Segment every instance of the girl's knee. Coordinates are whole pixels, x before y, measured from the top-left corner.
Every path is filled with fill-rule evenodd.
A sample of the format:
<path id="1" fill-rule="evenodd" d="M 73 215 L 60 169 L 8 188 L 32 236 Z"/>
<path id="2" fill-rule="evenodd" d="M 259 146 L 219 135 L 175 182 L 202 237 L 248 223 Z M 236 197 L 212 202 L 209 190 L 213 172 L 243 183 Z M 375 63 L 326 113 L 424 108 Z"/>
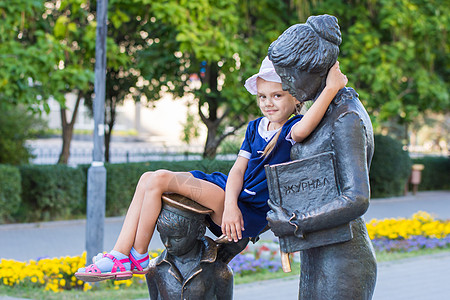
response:
<path id="1" fill-rule="evenodd" d="M 167 170 L 156 170 L 158 171 L 150 172 L 146 172 L 148 173 L 152 173 L 147 176 L 146 177 L 145 182 L 146 180 L 146 188 L 149 190 L 163 190 L 167 188 L 168 183 L 173 176 L 172 177 L 172 172 Z M 145 172 L 144 175 L 146 174 Z"/>
<path id="2" fill-rule="evenodd" d="M 150 181 L 151 181 L 151 177 L 152 177 L 154 172 L 150 171 L 148 172 L 146 172 L 141 175 L 139 181 L 138 180 L 138 185 L 142 185 L 147 186 Z"/>

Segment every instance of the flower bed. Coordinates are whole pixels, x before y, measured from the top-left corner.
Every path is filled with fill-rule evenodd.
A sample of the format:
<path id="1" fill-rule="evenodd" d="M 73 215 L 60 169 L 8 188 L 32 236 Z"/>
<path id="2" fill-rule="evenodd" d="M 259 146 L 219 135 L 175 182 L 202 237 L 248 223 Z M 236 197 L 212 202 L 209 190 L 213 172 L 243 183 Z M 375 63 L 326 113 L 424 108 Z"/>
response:
<path id="1" fill-rule="evenodd" d="M 56 258 L 50 259 L 46 258 L 37 260 L 31 260 L 27 262 L 20 262 L 13 260 L 1 259 L 0 266 L 0 272 L 1 284 L 8 286 L 29 286 L 42 287 L 46 290 L 57 292 L 61 290 L 80 289 L 86 290 L 91 287 L 87 284 L 75 278 L 74 273 L 81 267 L 85 266 L 86 256 L 85 252 L 82 256 Z"/>
<path id="2" fill-rule="evenodd" d="M 420 236 L 413 236 L 407 239 L 400 239 L 392 240 L 385 238 L 379 238 L 372 240 L 372 242 L 376 252 L 409 252 L 416 251 L 424 249 L 441 249 L 450 247 L 450 236 L 441 239 L 439 238 L 432 238 Z"/>
<path id="3" fill-rule="evenodd" d="M 249 244 L 246 249 L 234 258 L 229 264 L 233 271 L 235 275 L 244 276 L 252 273 L 259 272 L 263 270 L 267 270 L 270 272 L 275 272 L 281 269 L 281 263 L 279 251 L 279 246 L 277 242 L 259 242 L 255 244 Z"/>
<path id="4" fill-rule="evenodd" d="M 450 248 L 450 220 L 440 220 L 436 219 L 431 215 L 422 211 L 420 211 L 408 219 L 402 218 L 392 218 L 380 220 L 374 219 L 367 223 L 367 228 L 374 247 L 377 252 L 383 251 L 386 252 L 409 252 L 423 249 Z"/>
<path id="5" fill-rule="evenodd" d="M 425 249 L 450 248 L 450 220 L 437 220 L 431 215 L 425 212 L 419 211 L 410 218 L 392 218 L 380 220 L 374 219 L 367 223 L 368 232 L 376 252 L 410 252 Z M 229 263 L 236 275 L 241 276 L 264 269 L 275 272 L 281 269 L 278 241 L 268 243 L 258 243 L 254 245 L 250 244 L 244 251 Z M 299 256 L 297 252 L 293 255 L 294 260 L 299 260 Z"/>
<path id="6" fill-rule="evenodd" d="M 47 291 L 58 292 L 65 290 L 77 289 L 86 291 L 92 289 L 92 285 L 77 279 L 74 275 L 78 269 L 85 266 L 86 258 L 86 251 L 81 256 L 53 258 L 44 258 L 36 260 L 30 260 L 26 262 L 21 262 L 13 260 L 3 259 L 0 260 L 0 284 L 13 287 L 17 286 L 22 287 L 33 287 L 42 288 Z M 119 288 L 119 286 L 130 286 L 133 282 L 144 283 L 145 281 L 144 275 L 135 275 L 132 280 L 114 281 L 108 281 L 102 282 L 95 288 Z M 149 253 L 150 257 L 155 257 L 159 255 L 161 251 Z"/>
<path id="7" fill-rule="evenodd" d="M 408 239 L 412 237 L 419 236 L 430 238 L 443 238 L 450 235 L 450 220 L 438 220 L 428 213 L 421 211 L 419 211 L 412 216 L 412 218 L 392 218 L 380 220 L 376 219 L 373 219 L 366 224 L 371 239 L 383 238 L 392 239 Z"/>
<path id="8" fill-rule="evenodd" d="M 131 280 L 101 282 L 93 287 L 88 283 L 77 280 L 73 275 L 77 270 L 85 265 L 86 253 L 76 257 L 46 258 L 21 262 L 13 260 L 1 259 L 0 264 L 0 285 L 15 287 L 33 287 L 42 288 L 48 291 L 57 292 L 74 289 L 82 290 L 127 287 L 138 285 L 145 285 L 145 279 L 143 275 L 135 276 Z M 376 252 L 409 252 L 424 249 L 450 248 L 450 220 L 439 220 L 424 212 L 418 212 L 410 218 L 386 219 L 380 220 L 374 219 L 367 223 L 367 228 Z M 259 241 L 255 244 L 249 244 L 245 250 L 231 261 L 229 265 L 233 269 L 235 276 L 244 276 L 259 272 L 276 272 L 281 270 L 278 241 L 268 242 Z M 161 251 L 149 252 L 151 258 L 160 255 Z M 296 252 L 293 257 L 293 261 L 299 261 L 299 256 Z"/>

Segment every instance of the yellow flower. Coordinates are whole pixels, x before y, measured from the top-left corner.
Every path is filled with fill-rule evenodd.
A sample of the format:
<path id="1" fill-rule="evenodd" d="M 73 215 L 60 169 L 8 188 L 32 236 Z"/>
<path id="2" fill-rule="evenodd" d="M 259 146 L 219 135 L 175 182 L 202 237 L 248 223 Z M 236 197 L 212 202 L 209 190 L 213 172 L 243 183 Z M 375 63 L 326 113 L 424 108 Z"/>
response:
<path id="1" fill-rule="evenodd" d="M 395 219 L 391 218 L 381 220 L 373 219 L 366 224 L 370 239 L 378 238 L 401 239 L 407 239 L 413 236 L 420 236 L 442 238 L 450 234 L 450 222 L 448 221 L 436 220 L 431 214 L 421 211 L 419 211 L 413 215 L 410 219 L 401 218 Z"/>
<path id="2" fill-rule="evenodd" d="M 89 283 L 84 283 L 83 287 L 83 291 L 87 291 L 93 288 L 92 287 Z"/>

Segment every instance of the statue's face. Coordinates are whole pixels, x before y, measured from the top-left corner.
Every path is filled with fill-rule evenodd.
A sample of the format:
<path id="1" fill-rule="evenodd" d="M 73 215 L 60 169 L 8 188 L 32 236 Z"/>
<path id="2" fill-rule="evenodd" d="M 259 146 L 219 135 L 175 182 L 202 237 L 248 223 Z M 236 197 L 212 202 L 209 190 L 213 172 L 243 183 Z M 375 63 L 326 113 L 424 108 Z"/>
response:
<path id="1" fill-rule="evenodd" d="M 280 77 L 282 81 L 282 85 L 283 89 L 287 91 L 299 101 L 302 102 L 310 100 L 313 100 L 322 84 L 322 78 L 319 73 L 313 73 L 299 70 L 292 68 L 287 68 L 274 66 L 277 73 Z"/>
<path id="2" fill-rule="evenodd" d="M 166 226 L 158 226 L 157 229 L 159 231 L 161 240 L 167 250 L 167 252 L 174 256 L 178 257 L 183 255 L 187 253 L 192 250 L 198 241 L 197 237 L 197 233 L 190 230 L 175 230 L 172 228 L 166 228 Z"/>

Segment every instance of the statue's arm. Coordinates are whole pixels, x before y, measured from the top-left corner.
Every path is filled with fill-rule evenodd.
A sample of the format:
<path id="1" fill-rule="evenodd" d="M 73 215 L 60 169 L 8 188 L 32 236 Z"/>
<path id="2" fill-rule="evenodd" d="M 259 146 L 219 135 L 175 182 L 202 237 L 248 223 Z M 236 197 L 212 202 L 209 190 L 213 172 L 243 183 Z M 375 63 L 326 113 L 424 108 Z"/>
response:
<path id="1" fill-rule="evenodd" d="M 302 232 L 310 232 L 328 228 L 332 228 L 349 222 L 363 215 L 368 208 L 369 204 L 370 189 L 369 182 L 369 171 L 367 161 L 367 131 L 362 120 L 358 114 L 354 112 L 346 112 L 339 117 L 335 122 L 332 140 L 336 161 L 336 173 L 341 191 L 340 195 L 328 204 L 310 212 L 297 212 L 295 222 L 299 227 Z"/>
<path id="2" fill-rule="evenodd" d="M 155 266 L 152 266 L 146 276 L 147 283 L 149 291 L 149 295 L 151 300 L 158 300 L 159 298 L 159 292 L 158 287 L 156 281 L 157 272 Z"/>
<path id="3" fill-rule="evenodd" d="M 216 273 L 215 294 L 217 300 L 233 300 L 233 274 L 230 268 L 227 264 L 223 263 L 216 262 L 216 267 L 215 269 Z"/>

